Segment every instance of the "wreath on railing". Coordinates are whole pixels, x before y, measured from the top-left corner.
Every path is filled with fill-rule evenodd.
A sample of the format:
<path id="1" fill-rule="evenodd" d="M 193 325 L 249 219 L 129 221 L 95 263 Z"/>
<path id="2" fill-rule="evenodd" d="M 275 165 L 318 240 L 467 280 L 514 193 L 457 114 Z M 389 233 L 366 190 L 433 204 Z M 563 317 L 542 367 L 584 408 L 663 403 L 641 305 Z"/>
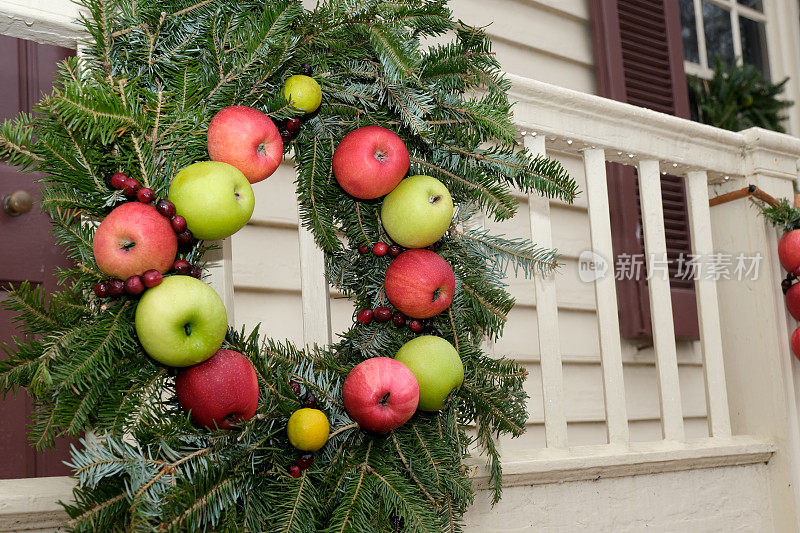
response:
<path id="1" fill-rule="evenodd" d="M 42 204 L 74 268 L 58 272 L 64 290 L 48 295 L 26 283 L 12 290 L 3 304 L 15 312 L 22 332 L 0 364 L 0 387 L 5 393 L 25 387 L 36 404 L 29 438 L 38 449 L 49 446 L 57 435 L 86 435 L 70 460 L 77 482 L 73 502 L 65 504 L 73 531 L 457 531 L 474 492 L 463 459 L 476 449 L 487 456 L 495 502 L 501 493 L 501 464 L 495 440 L 502 434 L 521 435 L 527 422 L 524 367 L 483 353 L 482 341 L 499 337 L 514 302 L 502 283 L 510 266 L 528 276 L 556 268 L 556 253 L 523 240 L 493 235 L 474 222 L 482 211 L 495 220 L 509 219 L 518 210 L 514 190 L 572 201 L 578 188 L 557 161 L 532 156 L 518 146 L 504 80 L 483 30 L 454 21 L 444 1 L 327 0 L 309 12 L 297 1 L 83 0 L 83 23 L 91 39 L 82 57 L 61 62 L 55 90 L 38 103 L 35 114 L 24 114 L 0 127 L 0 155 L 10 163 L 45 173 Z M 228 330 L 224 304 L 203 280 L 206 243 L 232 235 L 248 221 L 255 205 L 251 183 L 268 177 L 288 152 L 294 153 L 301 219 L 325 253 L 327 281 L 357 304 L 354 324 L 333 346 L 301 348 L 261 337 L 260 330 Z M 421 39 L 450 37 L 448 42 L 423 48 Z"/>

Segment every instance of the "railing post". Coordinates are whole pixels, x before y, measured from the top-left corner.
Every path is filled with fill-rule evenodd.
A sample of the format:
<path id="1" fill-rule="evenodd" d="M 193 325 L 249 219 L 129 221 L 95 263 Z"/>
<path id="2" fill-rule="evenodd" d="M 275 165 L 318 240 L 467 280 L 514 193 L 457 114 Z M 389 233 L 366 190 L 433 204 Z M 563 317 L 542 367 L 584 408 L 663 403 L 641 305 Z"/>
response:
<path id="1" fill-rule="evenodd" d="M 323 251 L 318 248 L 310 231 L 302 226 L 302 217 L 298 227 L 299 237 L 299 250 L 302 306 L 303 314 L 303 340 L 305 345 L 327 345 L 331 343 L 332 334 L 331 329 L 330 300 L 329 288 L 325 274 L 325 260 Z"/>
<path id="2" fill-rule="evenodd" d="M 546 443 L 548 448 L 566 448 L 568 442 L 565 404 L 563 389 L 563 373 L 561 356 L 556 289 L 553 274 L 546 276 L 537 275 L 534 280 L 536 299 L 537 322 L 539 342 L 540 363 L 542 380 Z M 528 198 L 532 241 L 545 248 L 552 248 L 552 234 L 551 229 L 549 199 L 535 194 L 529 194 Z M 545 139 L 543 135 L 528 135 L 524 137 L 524 145 L 535 155 L 546 155 Z"/>
<path id="3" fill-rule="evenodd" d="M 209 284 L 219 295 L 222 299 L 227 311 L 228 324 L 231 328 L 235 326 L 234 309 L 234 290 L 232 256 L 232 238 L 229 238 L 219 241 L 213 243 L 217 248 L 208 252 L 206 256 L 206 269 L 208 273 L 206 280 Z"/>
<path id="4" fill-rule="evenodd" d="M 588 204 L 588 212 L 593 252 L 609 263 L 609 270 L 594 281 L 597 313 L 606 416 L 608 443 L 628 445 L 629 434 L 623 373 L 623 368 L 614 269 L 614 258 L 611 231 L 605 153 L 603 149 L 586 149 L 583 154 Z"/>
<path id="5" fill-rule="evenodd" d="M 706 398 L 709 435 L 716 437 L 729 437 L 731 433 L 730 418 L 726 387 L 717 289 L 715 280 L 701 273 L 694 284 L 696 288 L 704 374 L 706 385 Z M 707 173 L 703 171 L 688 172 L 686 183 L 690 229 L 693 253 L 703 258 L 709 258 L 713 252 L 712 234 L 709 202 Z"/>
<path id="6" fill-rule="evenodd" d="M 662 199 L 659 160 L 644 160 L 639 162 L 638 171 L 640 194 L 640 199 L 648 276 L 648 282 L 653 340 L 656 358 L 656 365 L 663 437 L 668 440 L 683 441 L 685 436 L 678 374 L 677 353 L 675 339 L 669 278 L 667 270 L 668 266 Z M 661 265 L 662 273 L 656 273 L 655 263 Z"/>

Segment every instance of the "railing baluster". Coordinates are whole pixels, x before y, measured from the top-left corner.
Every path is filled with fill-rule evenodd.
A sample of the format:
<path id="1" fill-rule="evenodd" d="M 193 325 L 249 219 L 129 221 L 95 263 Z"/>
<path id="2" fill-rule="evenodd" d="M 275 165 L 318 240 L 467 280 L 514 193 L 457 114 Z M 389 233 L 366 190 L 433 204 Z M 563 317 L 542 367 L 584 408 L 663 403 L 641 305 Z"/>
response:
<path id="1" fill-rule="evenodd" d="M 648 281 L 651 319 L 658 377 L 659 398 L 661 410 L 662 434 L 665 439 L 681 441 L 685 438 L 678 373 L 677 356 L 669 278 L 666 272 L 667 254 L 661 189 L 660 166 L 658 160 L 645 160 L 639 162 L 638 169 L 641 208 L 646 256 L 649 272 L 653 272 Z M 664 267 L 657 272 L 654 266 L 655 262 Z"/>
<path id="2" fill-rule="evenodd" d="M 568 446 L 566 416 L 563 388 L 563 373 L 561 357 L 556 290 L 553 274 L 546 276 L 536 275 L 534 281 L 535 287 L 541 373 L 542 377 L 545 429 L 547 447 L 562 448 Z M 532 193 L 528 197 L 530 212 L 530 220 L 532 240 L 540 246 L 552 248 L 549 199 Z M 545 136 L 525 136 L 525 146 L 534 154 L 546 155 Z"/>
<path id="3" fill-rule="evenodd" d="M 206 267 L 208 274 L 206 280 L 209 284 L 219 295 L 222 299 L 226 308 L 228 322 L 229 326 L 235 327 L 234 310 L 234 291 L 232 257 L 232 237 L 213 243 L 218 247 L 209 251 L 206 256 Z"/>
<path id="4" fill-rule="evenodd" d="M 298 229 L 299 233 L 299 249 L 303 318 L 303 339 L 305 344 L 310 345 L 316 344 L 323 345 L 330 344 L 332 336 L 331 329 L 330 300 L 329 289 L 325 275 L 325 262 L 323 250 L 318 248 L 310 231 L 301 225 Z"/>
<path id="5" fill-rule="evenodd" d="M 614 271 L 614 260 L 611 231 L 605 153 L 603 149 L 588 149 L 583 152 L 592 248 L 594 252 L 608 262 L 608 272 L 594 282 L 597 312 L 607 428 L 608 442 L 614 444 L 627 444 L 629 440 L 629 431 L 625 398 L 622 357 Z"/>
<path id="6" fill-rule="evenodd" d="M 708 414 L 709 435 L 716 437 L 727 437 L 731 435 L 730 415 L 729 410 L 724 369 L 722 342 L 716 283 L 715 279 L 706 279 L 702 272 L 695 282 L 697 299 L 704 373 L 706 384 L 706 399 Z M 705 171 L 688 172 L 686 183 L 690 227 L 693 253 L 705 259 L 713 253 L 712 233 L 708 193 L 707 175 Z"/>

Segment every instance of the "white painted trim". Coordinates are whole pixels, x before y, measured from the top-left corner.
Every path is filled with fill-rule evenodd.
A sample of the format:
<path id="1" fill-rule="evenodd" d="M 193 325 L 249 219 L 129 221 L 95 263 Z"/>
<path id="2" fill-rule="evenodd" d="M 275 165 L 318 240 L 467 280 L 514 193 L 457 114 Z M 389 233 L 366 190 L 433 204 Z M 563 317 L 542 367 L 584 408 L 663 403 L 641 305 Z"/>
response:
<path id="1" fill-rule="evenodd" d="M 226 308 L 227 314 L 228 326 L 235 326 L 234 311 L 234 289 L 232 259 L 232 239 L 228 238 L 223 240 L 211 243 L 218 248 L 210 251 L 206 255 L 206 267 L 208 274 L 205 280 L 221 297 Z"/>
<path id="2" fill-rule="evenodd" d="M 797 162 L 800 157 L 800 139 L 758 128 L 749 129 L 742 132 L 732 132 L 627 104 L 555 86 L 507 73 L 506 78 L 513 83 L 509 95 L 515 103 L 515 121 L 520 129 L 548 136 L 548 150 L 576 154 L 582 150 L 592 148 L 604 149 L 608 160 L 633 165 L 642 160 L 660 161 L 671 174 L 683 175 L 692 170 L 706 170 L 712 183 L 726 176 L 740 176 L 754 172 L 792 181 L 797 177 Z"/>
<path id="3" fill-rule="evenodd" d="M 677 352 L 675 338 L 670 285 L 667 269 L 668 262 L 661 190 L 660 165 L 658 161 L 646 160 L 639 162 L 638 172 L 640 195 L 641 214 L 647 267 L 653 342 L 656 356 L 656 369 L 658 376 L 658 387 L 662 424 L 662 432 L 665 439 L 683 441 L 685 437 L 678 375 Z M 657 271 L 655 264 L 660 265 Z"/>
<path id="4" fill-rule="evenodd" d="M 543 449 L 526 458 L 519 458 L 503 462 L 503 487 L 532 485 L 660 473 L 706 468 L 764 463 L 768 462 L 777 449 L 771 442 L 748 437 L 733 437 L 728 439 L 710 438 L 693 440 L 682 443 L 667 441 L 651 443 L 633 443 L 625 447 L 610 445 L 583 446 L 562 450 Z M 489 471 L 483 464 L 477 464 L 473 467 L 473 485 L 477 490 L 489 488 Z"/>
<path id="5" fill-rule="evenodd" d="M 54 12 L 29 5 L 23 5 L 5 0 L 0 0 L 0 34 L 18 38 L 27 39 L 42 43 L 76 49 L 80 40 L 84 38 L 85 34 L 82 27 L 73 22 L 78 13 L 77 7 L 70 4 L 74 11 L 66 13 Z"/>
<path id="6" fill-rule="evenodd" d="M 559 330 L 559 316 L 555 280 L 552 272 L 546 276 L 538 275 L 534 277 L 541 374 L 544 409 L 546 445 L 551 448 L 565 448 L 568 444 L 567 427 Z M 532 241 L 545 248 L 553 248 L 549 199 L 536 193 L 528 196 L 531 236 Z M 544 136 L 525 136 L 523 144 L 535 155 L 546 156 L 545 141 Z"/>
<path id="7" fill-rule="evenodd" d="M 588 149 L 583 153 L 586 182 L 586 189 L 592 250 L 607 262 L 609 271 L 594 282 L 603 383 L 608 442 L 614 444 L 627 444 L 629 440 L 629 431 L 625 392 L 621 343 L 620 337 L 616 283 L 613 273 L 613 252 L 606 168 L 605 152 L 601 149 Z"/>
<path id="8" fill-rule="evenodd" d="M 323 251 L 317 246 L 313 236 L 309 230 L 299 224 L 299 274 L 301 282 L 301 288 L 303 319 L 303 340 L 306 345 L 327 345 L 331 343 L 332 334 L 330 306 L 330 291 L 325 274 L 325 259 Z"/>
<path id="9" fill-rule="evenodd" d="M 716 281 L 700 275 L 695 283 L 698 309 L 698 315 L 706 385 L 706 398 L 710 436 L 727 437 L 731 435 L 731 428 L 726 386 L 719 310 Z M 714 252 L 708 192 L 707 175 L 704 171 L 690 172 L 685 183 L 686 187 L 692 249 L 693 253 L 704 258 L 708 257 Z"/>
<path id="10" fill-rule="evenodd" d="M 734 437 L 729 439 L 709 438 L 684 442 L 633 443 L 628 446 L 601 445 L 576 447 L 568 449 L 543 449 L 524 458 L 504 462 L 503 487 L 510 487 L 669 472 L 685 470 L 754 464 L 768 462 L 777 448 L 770 442 L 748 437 Z M 71 501 L 75 481 L 68 477 L 39 478 L 0 480 L 0 532 L 39 529 L 54 529 L 67 518 L 57 501 Z M 474 488 L 480 490 L 489 488 L 489 471 L 480 462 L 480 458 L 475 458 L 472 468 Z"/>
<path id="11" fill-rule="evenodd" d="M 72 500 L 72 492 L 75 482 L 71 477 L 53 477 L 0 480 L 0 532 L 42 529 L 55 529 L 68 517 L 57 502 L 61 500 L 68 501 Z"/>

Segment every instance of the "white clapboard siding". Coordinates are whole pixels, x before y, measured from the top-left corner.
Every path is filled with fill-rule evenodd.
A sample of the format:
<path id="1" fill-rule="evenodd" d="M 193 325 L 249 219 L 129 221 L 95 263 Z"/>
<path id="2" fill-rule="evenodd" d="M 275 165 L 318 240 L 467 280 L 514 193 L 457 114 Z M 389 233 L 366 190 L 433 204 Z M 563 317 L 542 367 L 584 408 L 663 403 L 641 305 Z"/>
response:
<path id="1" fill-rule="evenodd" d="M 667 264 L 667 254 L 662 202 L 660 163 L 656 160 L 639 161 L 638 170 L 642 223 L 648 267 L 653 272 L 648 281 L 653 338 L 656 354 L 656 365 L 659 377 L 658 386 L 662 415 L 662 423 L 665 439 L 680 441 L 684 439 L 683 418 L 679 388 L 677 359 L 669 280 L 665 270 L 659 270 L 654 267 L 657 262 L 665 269 Z"/>
<path id="2" fill-rule="evenodd" d="M 489 0 L 478 2 L 474 0 L 453 0 L 450 4 L 455 16 L 475 26 L 486 26 L 486 30 L 493 40 L 493 50 L 506 71 L 586 92 L 595 93 L 595 79 L 588 3 L 584 0 L 555 1 L 503 0 Z"/>

